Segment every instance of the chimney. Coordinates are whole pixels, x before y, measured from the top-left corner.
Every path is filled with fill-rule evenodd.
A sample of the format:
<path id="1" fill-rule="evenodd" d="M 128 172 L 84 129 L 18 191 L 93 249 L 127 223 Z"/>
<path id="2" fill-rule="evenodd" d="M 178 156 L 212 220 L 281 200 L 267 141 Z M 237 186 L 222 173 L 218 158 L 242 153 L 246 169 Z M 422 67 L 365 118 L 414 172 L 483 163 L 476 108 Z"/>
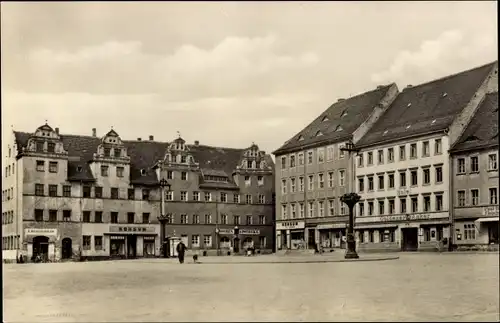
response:
<path id="1" fill-rule="evenodd" d="M 409 84 L 405 87 L 408 88 L 412 88 L 412 86 L 413 85 Z"/>
<path id="2" fill-rule="evenodd" d="M 380 85 L 376 87 L 378 88 L 376 89 L 381 89 L 385 86 L 382 85 Z"/>
<path id="3" fill-rule="evenodd" d="M 92 128 L 92 135 L 93 137 L 97 137 L 96 132 L 96 128 Z"/>
<path id="4" fill-rule="evenodd" d="M 56 134 L 60 135 L 59 134 L 59 129 L 57 126 L 55 129 Z"/>
<path id="5" fill-rule="evenodd" d="M 340 98 L 336 101 L 338 102 L 345 101 L 345 99 L 344 98 Z"/>
<path id="6" fill-rule="evenodd" d="M 141 141 L 142 140 L 139 136 L 139 138 L 137 138 L 137 141 Z"/>
<path id="7" fill-rule="evenodd" d="M 154 136 L 153 135 L 149 135 L 149 140 L 152 141 L 154 140 Z"/>
<path id="8" fill-rule="evenodd" d="M 199 145 L 199 141 L 197 140 L 194 141 L 195 146 L 198 146 Z"/>

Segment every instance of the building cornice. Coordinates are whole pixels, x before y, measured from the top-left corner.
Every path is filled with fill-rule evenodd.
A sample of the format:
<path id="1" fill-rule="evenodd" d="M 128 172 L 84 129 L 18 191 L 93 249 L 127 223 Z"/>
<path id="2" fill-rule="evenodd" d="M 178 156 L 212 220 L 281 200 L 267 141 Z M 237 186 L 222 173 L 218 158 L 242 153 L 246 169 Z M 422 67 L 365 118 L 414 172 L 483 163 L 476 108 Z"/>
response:
<path id="1" fill-rule="evenodd" d="M 350 134 L 343 137 L 332 139 L 327 139 L 320 141 L 288 148 L 280 149 L 277 150 L 271 153 L 277 157 L 290 153 L 299 152 L 303 150 L 305 150 L 315 148 L 326 145 L 338 143 L 346 141 L 352 139 L 352 134 Z"/>
<path id="2" fill-rule="evenodd" d="M 404 137 L 402 137 L 391 139 L 384 141 L 380 141 L 368 144 L 362 145 L 356 145 L 356 148 L 364 150 L 368 148 L 384 145 L 397 142 L 417 139 L 437 134 L 442 133 L 447 136 L 447 128 L 448 130 L 447 126 L 446 128 L 437 129 L 427 132 L 420 134 L 411 135 Z"/>

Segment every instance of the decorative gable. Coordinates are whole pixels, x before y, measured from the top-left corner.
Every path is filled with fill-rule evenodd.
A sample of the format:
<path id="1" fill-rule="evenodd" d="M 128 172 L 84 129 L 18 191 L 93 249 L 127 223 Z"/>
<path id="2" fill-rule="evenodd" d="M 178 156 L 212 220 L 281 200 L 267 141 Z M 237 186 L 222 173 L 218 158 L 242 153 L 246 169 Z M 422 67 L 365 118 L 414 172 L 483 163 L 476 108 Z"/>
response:
<path id="1" fill-rule="evenodd" d="M 180 133 L 178 133 L 178 138 L 168 145 L 168 147 L 164 157 L 164 162 L 168 164 L 175 164 L 194 165 L 198 165 L 194 160 L 194 158 L 190 151 L 189 147 L 185 144 L 185 140 L 181 138 Z"/>
<path id="2" fill-rule="evenodd" d="M 94 153 L 94 160 L 101 159 L 106 159 L 107 161 L 114 162 L 126 163 L 130 162 L 130 157 L 128 156 L 127 149 L 121 139 L 117 132 L 112 129 L 105 135 L 101 139 L 101 143 L 98 145 L 96 153 Z"/>
<path id="3" fill-rule="evenodd" d="M 239 169 L 254 170 L 268 170 L 269 168 L 265 159 L 266 155 L 264 151 L 260 151 L 258 146 L 254 143 L 252 143 L 251 147 L 244 151 L 243 156 L 240 161 L 237 167 L 237 171 Z"/>
<path id="4" fill-rule="evenodd" d="M 46 123 L 46 124 L 41 126 L 37 128 L 33 135 L 31 135 L 26 144 L 26 148 L 23 148 L 23 152 L 38 153 L 50 154 L 63 155 L 68 155 L 68 152 L 64 148 L 63 143 L 60 136 L 57 131 L 56 131 Z"/>

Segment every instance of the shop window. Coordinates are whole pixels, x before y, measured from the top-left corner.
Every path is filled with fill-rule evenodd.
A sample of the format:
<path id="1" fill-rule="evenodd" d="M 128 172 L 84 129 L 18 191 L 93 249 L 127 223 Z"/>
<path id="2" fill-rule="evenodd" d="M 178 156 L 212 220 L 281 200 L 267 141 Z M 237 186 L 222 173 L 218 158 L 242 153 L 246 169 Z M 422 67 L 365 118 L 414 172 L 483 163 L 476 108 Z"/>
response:
<path id="1" fill-rule="evenodd" d="M 84 235 L 82 241 L 83 239 L 83 250 L 90 250 L 91 248 L 91 236 L 88 236 Z"/>
<path id="2" fill-rule="evenodd" d="M 374 241 L 374 230 L 369 230 L 368 233 L 368 239 L 369 241 L 367 242 L 373 243 Z"/>
<path id="3" fill-rule="evenodd" d="M 464 239 L 467 240 L 475 240 L 476 238 L 476 232 L 475 225 L 473 224 L 464 224 Z"/>
<path id="4" fill-rule="evenodd" d="M 103 237 L 101 236 L 94 236 L 94 242 L 95 250 L 102 250 L 103 248 Z"/>
<path id="5" fill-rule="evenodd" d="M 424 241 L 430 241 L 431 239 L 430 228 L 426 227 L 424 227 L 423 230 L 424 237 Z"/>
<path id="6" fill-rule="evenodd" d="M 362 230 L 360 230 L 358 234 L 359 234 L 359 241 L 360 243 L 364 243 L 365 242 L 365 238 L 364 231 Z"/>

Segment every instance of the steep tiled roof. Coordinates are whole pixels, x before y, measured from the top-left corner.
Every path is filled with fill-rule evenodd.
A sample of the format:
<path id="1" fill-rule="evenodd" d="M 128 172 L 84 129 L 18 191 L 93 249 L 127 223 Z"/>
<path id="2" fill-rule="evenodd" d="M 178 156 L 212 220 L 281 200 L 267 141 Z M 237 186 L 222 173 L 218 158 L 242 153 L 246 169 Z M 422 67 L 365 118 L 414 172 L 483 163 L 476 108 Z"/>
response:
<path id="1" fill-rule="evenodd" d="M 368 118 L 377 104 L 379 104 L 393 84 L 381 86 L 374 90 L 360 94 L 344 100 L 338 101 L 332 105 L 322 113 L 312 122 L 273 153 L 276 155 L 299 149 L 304 146 L 308 146 L 325 142 L 333 142 L 351 137 L 353 132 Z"/>
<path id="2" fill-rule="evenodd" d="M 421 135 L 431 132 L 445 130 L 469 102 L 491 71 L 496 62 L 479 67 L 413 87 L 405 88 L 381 117 L 367 133 L 357 144 L 358 147 L 368 146 L 373 144 L 395 140 L 403 138 Z"/>
<path id="3" fill-rule="evenodd" d="M 130 171 L 130 179 L 132 184 L 143 185 L 154 185 L 158 184 L 157 176 L 152 168 L 159 160 L 163 159 L 169 143 L 150 141 L 123 141 L 131 160 Z M 68 168 L 68 180 L 89 181 L 94 180 L 90 168 L 89 163 L 93 158 L 93 154 L 97 152 L 98 145 L 101 144 L 101 139 L 94 136 L 60 135 L 63 142 L 64 147 L 68 152 L 69 157 Z M 207 169 L 221 173 L 225 173 L 231 181 L 231 176 L 243 155 L 244 149 L 224 148 L 201 145 L 188 145 L 191 154 L 202 169 Z M 30 133 L 14 131 L 17 147 L 25 147 L 31 135 Z M 270 155 L 266 155 L 267 164 L 274 167 L 274 165 Z M 141 174 L 141 169 L 146 170 L 145 176 Z"/>
<path id="4" fill-rule="evenodd" d="M 499 145 L 498 120 L 498 92 L 487 94 L 470 122 L 464 132 L 455 145 L 451 149 L 452 152 L 459 151 L 473 150 L 478 149 L 497 146 Z"/>

